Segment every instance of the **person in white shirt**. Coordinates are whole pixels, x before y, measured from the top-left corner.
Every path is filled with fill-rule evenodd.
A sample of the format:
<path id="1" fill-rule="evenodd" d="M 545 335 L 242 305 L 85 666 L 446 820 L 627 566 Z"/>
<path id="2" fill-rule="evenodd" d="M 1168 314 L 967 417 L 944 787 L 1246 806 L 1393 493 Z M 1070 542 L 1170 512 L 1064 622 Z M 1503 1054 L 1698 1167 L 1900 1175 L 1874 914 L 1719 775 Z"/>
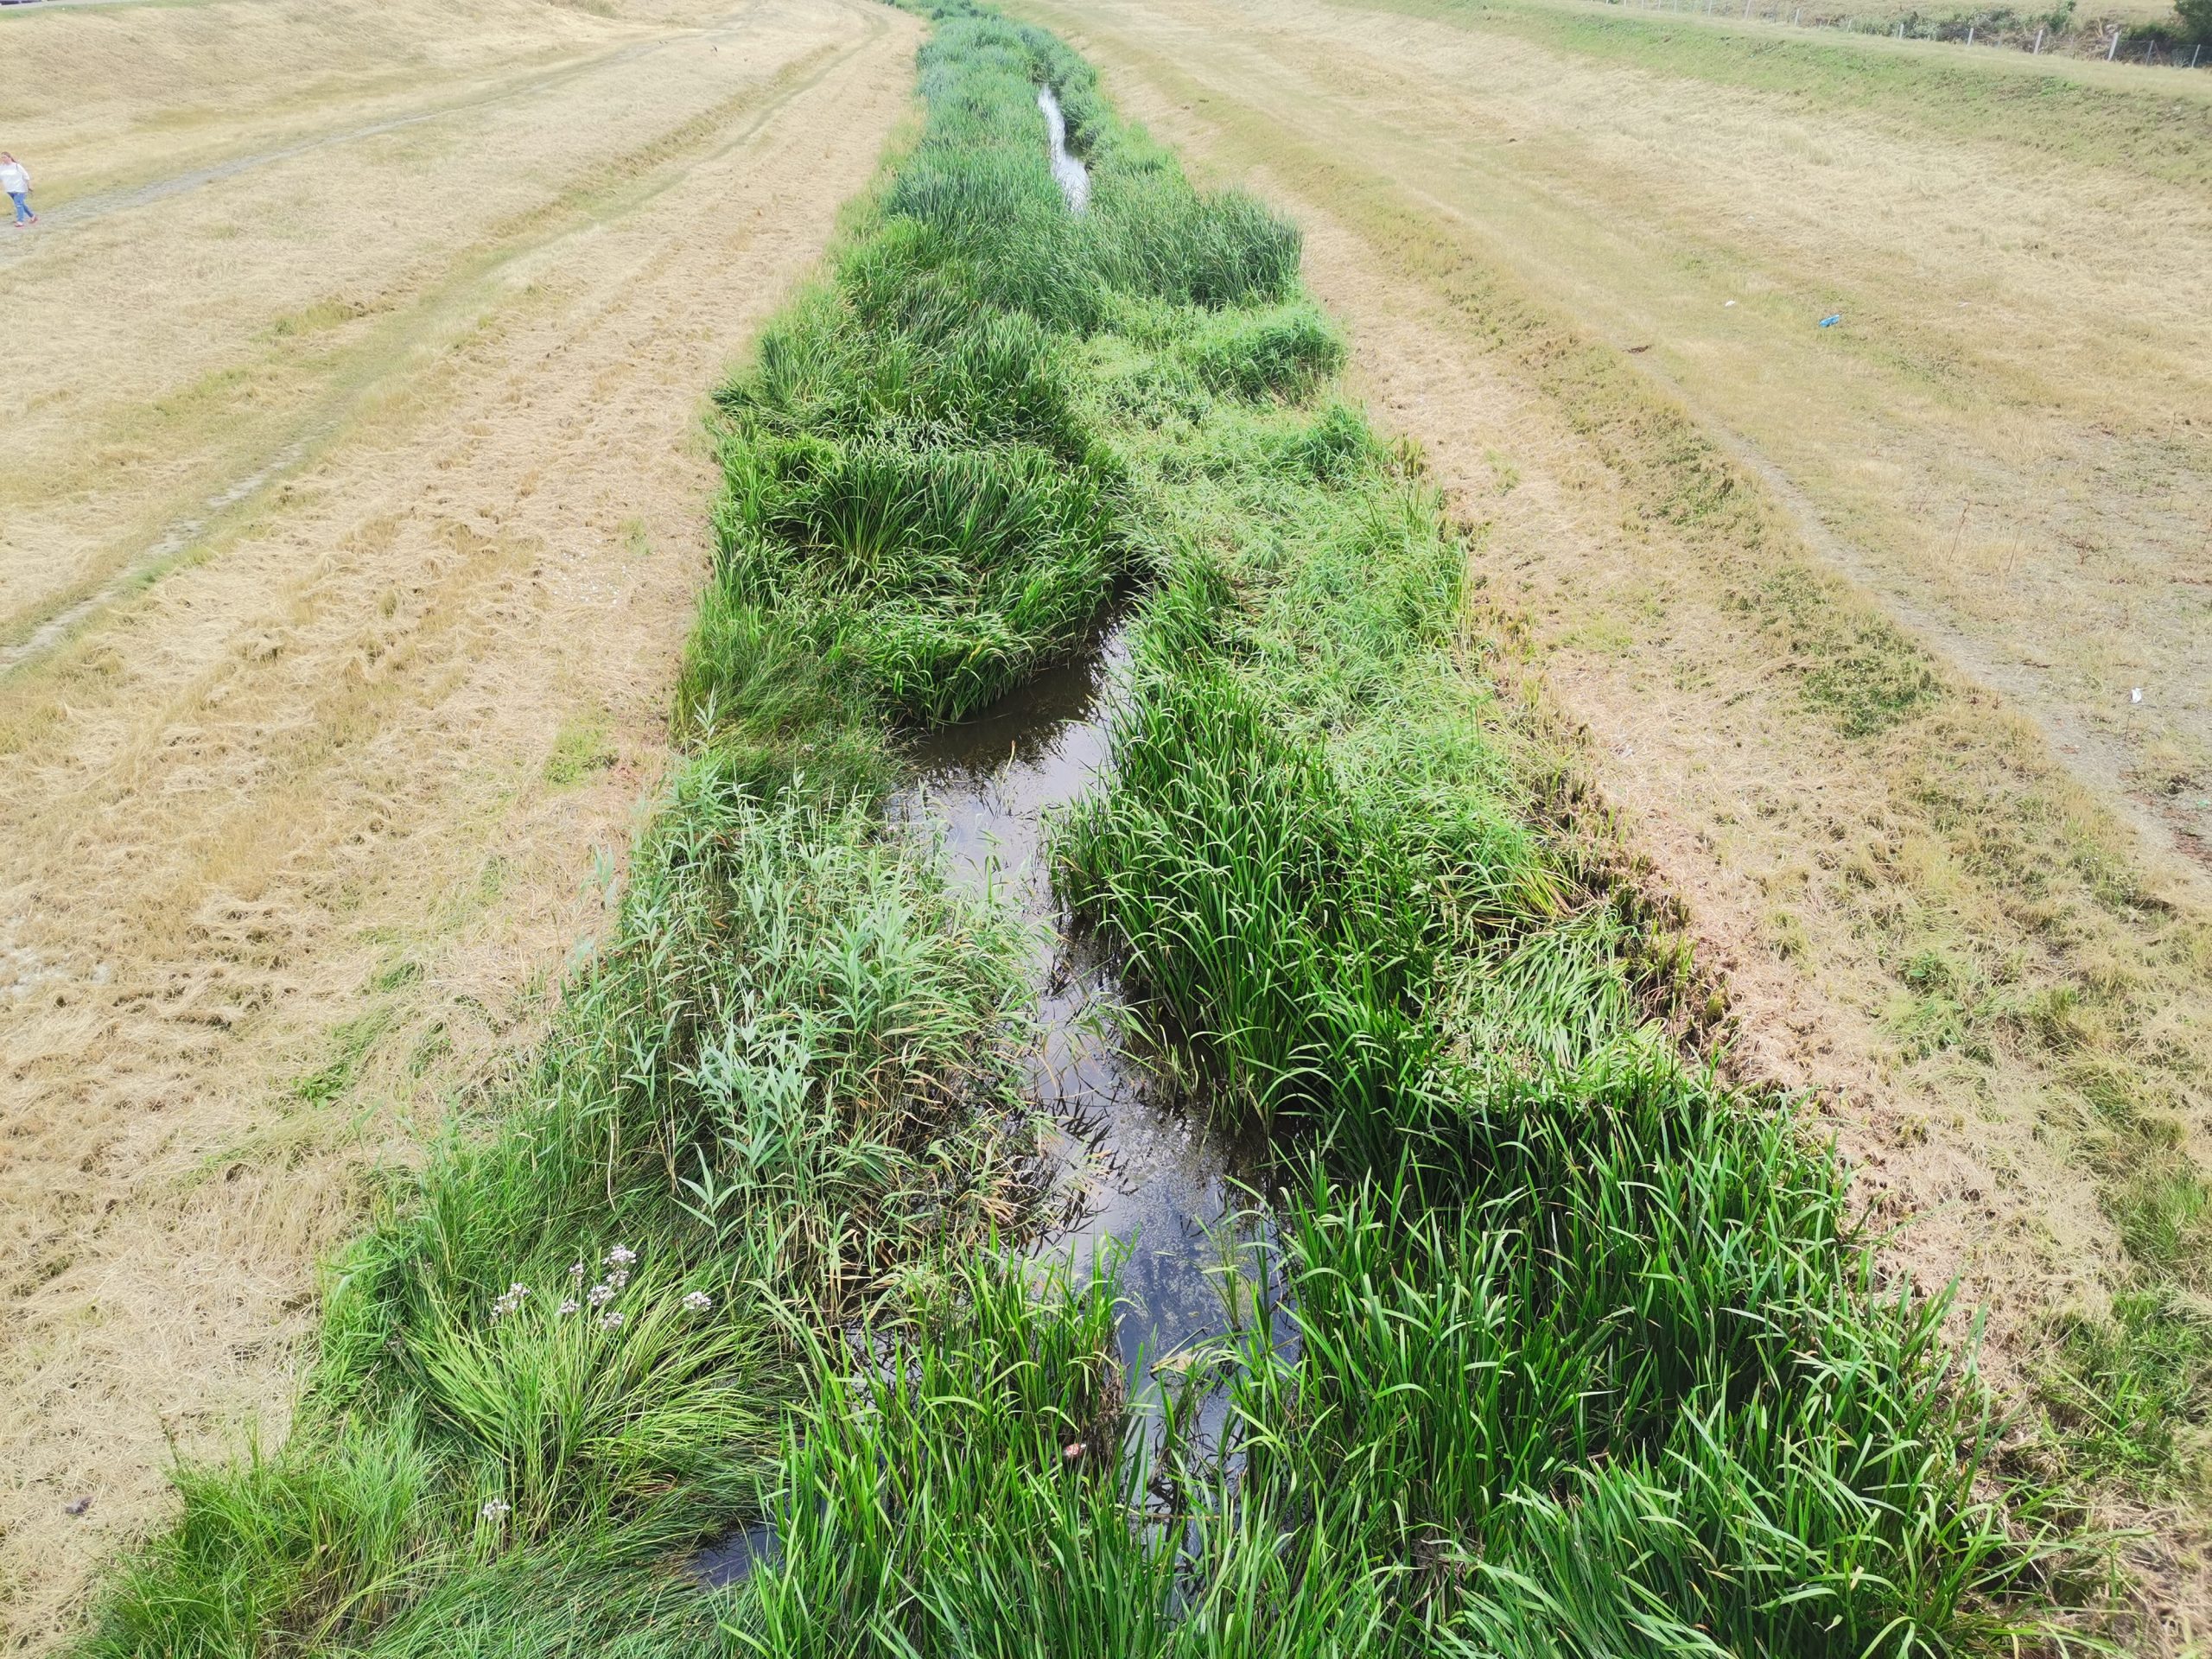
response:
<path id="1" fill-rule="evenodd" d="M 26 224 L 35 223 L 38 216 L 29 207 L 30 179 L 27 170 L 11 154 L 0 150 L 0 192 L 4 192 L 12 200 L 15 210 L 15 226 L 19 228 Z"/>

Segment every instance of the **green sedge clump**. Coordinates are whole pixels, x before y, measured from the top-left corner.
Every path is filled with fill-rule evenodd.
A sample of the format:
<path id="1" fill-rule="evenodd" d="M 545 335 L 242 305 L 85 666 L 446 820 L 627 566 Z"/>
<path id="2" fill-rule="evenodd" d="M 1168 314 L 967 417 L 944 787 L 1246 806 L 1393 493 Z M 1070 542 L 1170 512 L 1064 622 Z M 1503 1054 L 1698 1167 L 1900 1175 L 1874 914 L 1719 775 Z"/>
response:
<path id="1" fill-rule="evenodd" d="M 1298 395 L 1341 361 L 1338 337 L 1297 290 L 1298 235 L 1248 195 L 1197 194 L 1163 152 L 1125 133 L 1103 113 L 1090 72 L 1048 35 L 973 15 L 946 20 L 922 54 L 922 88 L 931 114 L 919 145 L 880 193 L 868 225 L 835 262 L 829 280 L 766 332 L 753 367 L 719 395 L 727 491 L 715 513 L 721 556 L 679 716 L 709 736 L 748 701 L 725 695 L 709 672 L 754 626 L 797 638 L 849 696 L 894 723 L 954 721 L 980 709 L 1083 642 L 1108 594 L 1140 564 L 1120 461 L 1087 397 L 1092 356 L 1121 337 L 1180 364 L 1201 384 L 1247 395 Z M 1058 89 L 1095 180 L 1089 213 L 1071 214 L 1043 158 L 1035 88 Z M 794 728 L 812 724 L 812 690 L 792 697 Z M 749 652 L 732 669 L 757 682 L 764 665 Z"/>

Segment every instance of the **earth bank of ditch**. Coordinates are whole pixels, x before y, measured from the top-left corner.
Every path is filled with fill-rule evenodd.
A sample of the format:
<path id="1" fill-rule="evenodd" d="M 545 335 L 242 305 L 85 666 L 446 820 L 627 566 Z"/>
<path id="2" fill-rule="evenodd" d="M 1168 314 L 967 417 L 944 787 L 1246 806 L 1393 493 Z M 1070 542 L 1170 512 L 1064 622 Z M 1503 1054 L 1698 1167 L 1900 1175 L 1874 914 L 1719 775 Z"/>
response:
<path id="1" fill-rule="evenodd" d="M 1431 488 L 1335 392 L 1342 344 L 1299 284 L 1297 233 L 1244 195 L 1194 194 L 1168 155 L 1116 123 L 1085 66 L 1051 36 L 951 0 L 922 57 L 928 124 L 830 263 L 721 397 L 721 550 L 677 698 L 683 761 L 638 855 L 616 941 L 572 986 L 559 1035 L 488 1136 L 454 1142 L 342 1262 L 299 1427 L 280 1457 L 186 1477 L 187 1517 L 123 1575 L 95 1648 L 431 1651 L 461 1625 L 507 1650 L 841 1652 L 1110 1652 L 1854 1653 L 1877 1643 L 1993 1653 L 2044 1632 L 2075 1551 L 2031 1488 L 1989 1494 L 1991 1428 L 1931 1306 L 1880 1294 L 1833 1169 L 1773 1101 L 1734 1094 L 1682 1051 L 1706 1002 L 1682 950 L 1603 849 L 1560 828 L 1555 763 L 1512 734 L 1461 629 L 1464 548 Z M 1023 770 L 1089 782 L 1045 830 L 1054 893 L 1075 920 L 1074 975 L 1045 975 L 1046 1004 L 1110 967 L 1155 1072 L 1199 1086 L 1210 1146 L 1268 1136 L 1280 1217 L 1219 1280 L 1221 1316 L 1139 1401 L 1116 1260 L 1052 1267 L 1004 1246 L 1050 1231 L 1058 1179 L 1040 1082 L 1036 871 L 1028 906 L 952 870 L 991 819 L 1029 834 Z M 1111 599 L 1140 589 L 1105 717 L 1060 728 L 1107 765 L 1041 743 L 956 795 L 948 845 L 911 826 L 1020 688 L 1082 687 Z M 768 1516 L 780 1554 L 718 1592 L 665 1567 Z M 1053 87 L 1093 185 L 1087 213 L 1068 213 L 1040 137 L 1037 88 Z"/>

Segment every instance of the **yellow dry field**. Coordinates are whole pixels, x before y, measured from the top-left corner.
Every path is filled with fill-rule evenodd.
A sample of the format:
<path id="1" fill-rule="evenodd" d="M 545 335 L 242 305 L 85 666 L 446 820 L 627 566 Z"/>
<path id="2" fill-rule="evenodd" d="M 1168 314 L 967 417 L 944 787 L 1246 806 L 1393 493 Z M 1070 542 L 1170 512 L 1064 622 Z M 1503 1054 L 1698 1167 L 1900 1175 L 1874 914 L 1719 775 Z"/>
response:
<path id="1" fill-rule="evenodd" d="M 1929 1289 L 1955 1279 L 1992 1319 L 1991 1374 L 2018 1389 L 2048 1357 L 2052 1313 L 2100 1306 L 2139 1269 L 2117 1221 L 2154 1179 L 2187 1183 L 2212 1134 L 2212 77 L 2044 62 L 1541 0 L 1020 0 L 1094 57 L 1113 97 L 1218 177 L 1248 181 L 1306 225 L 1309 276 L 1352 333 L 1357 372 L 1389 423 L 1419 438 L 1477 542 L 1481 600 L 1527 626 L 1527 671 L 1586 734 L 1588 761 L 1666 883 L 1690 900 L 1707 962 L 1732 984 L 1745 1070 L 1816 1090 L 1899 1268 Z M 2192 1520 L 2150 1516 L 2169 1632 L 2208 1606 Z M 1923 690 L 1902 711 L 1847 692 L 1888 664 Z"/>
<path id="2" fill-rule="evenodd" d="M 251 1425 L 279 1433 L 321 1254 L 357 1217 L 378 1166 L 403 1160 L 525 1048 L 570 955 L 604 925 L 606 894 L 663 753 L 665 698 L 709 552 L 703 397 L 755 327 L 806 270 L 910 105 L 913 20 L 856 0 L 149 0 L 0 12 L 1 143 L 33 169 L 44 221 L 0 248 L 0 1619 L 10 1650 L 47 1648 L 71 1625 L 98 1560 L 160 1519 L 170 1457 L 231 1450 Z"/>

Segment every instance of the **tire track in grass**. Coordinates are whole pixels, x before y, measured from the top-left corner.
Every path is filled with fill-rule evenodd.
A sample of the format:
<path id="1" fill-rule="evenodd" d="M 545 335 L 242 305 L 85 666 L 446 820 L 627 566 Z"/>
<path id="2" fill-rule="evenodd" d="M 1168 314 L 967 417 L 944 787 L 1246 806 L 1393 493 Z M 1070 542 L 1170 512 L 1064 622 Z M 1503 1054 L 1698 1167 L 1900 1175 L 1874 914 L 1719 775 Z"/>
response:
<path id="1" fill-rule="evenodd" d="M 134 185 L 103 189 L 66 200 L 40 213 L 48 237 L 317 151 L 497 107 L 564 86 L 594 72 L 613 68 L 656 54 L 680 42 L 728 37 L 739 31 L 729 27 L 740 13 L 719 24 L 656 41 L 633 42 L 548 70 L 524 75 L 491 92 L 352 127 L 325 132 Z M 0 267 L 22 261 L 38 251 L 40 238 L 19 238 L 0 246 Z"/>

